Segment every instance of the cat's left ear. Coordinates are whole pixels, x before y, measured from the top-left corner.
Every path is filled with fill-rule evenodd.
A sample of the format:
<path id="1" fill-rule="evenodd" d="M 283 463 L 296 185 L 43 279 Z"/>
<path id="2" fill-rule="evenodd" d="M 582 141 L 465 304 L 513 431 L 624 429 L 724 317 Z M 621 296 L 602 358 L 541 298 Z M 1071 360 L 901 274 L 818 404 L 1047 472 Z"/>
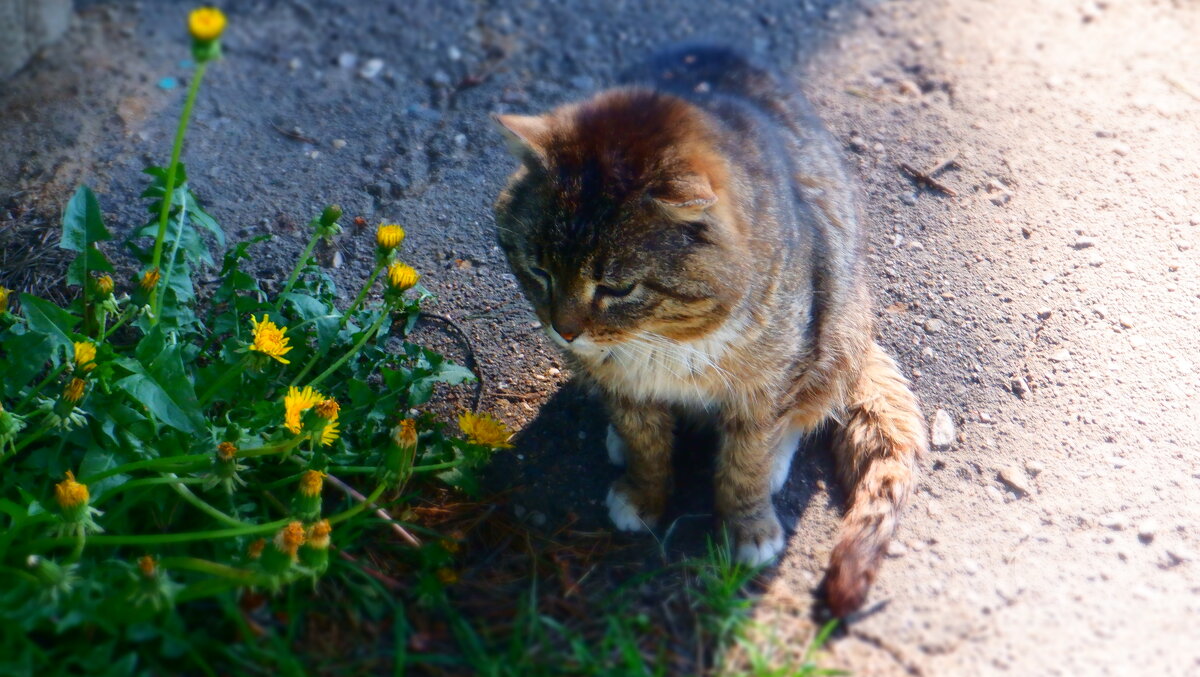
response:
<path id="1" fill-rule="evenodd" d="M 546 147 L 550 137 L 550 123 L 544 116 L 500 115 L 494 114 L 491 116 L 505 138 L 510 152 L 521 161 L 532 160 L 544 166 L 547 156 Z"/>
<path id="2" fill-rule="evenodd" d="M 674 178 L 665 182 L 651 190 L 651 195 L 660 205 L 684 218 L 695 218 L 717 203 L 717 197 L 708 178 L 701 174 L 692 174 Z"/>

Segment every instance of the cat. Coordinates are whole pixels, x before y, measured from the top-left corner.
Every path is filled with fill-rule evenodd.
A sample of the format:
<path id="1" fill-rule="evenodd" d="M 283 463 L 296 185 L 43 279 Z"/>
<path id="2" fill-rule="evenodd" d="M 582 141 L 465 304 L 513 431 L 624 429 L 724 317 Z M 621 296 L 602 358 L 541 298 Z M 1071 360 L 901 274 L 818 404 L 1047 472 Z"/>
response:
<path id="1" fill-rule="evenodd" d="M 773 71 L 726 47 L 692 46 L 667 50 L 625 74 L 620 86 L 540 115 L 494 115 L 520 165 L 494 204 L 499 244 L 550 339 L 562 349 L 572 369 L 600 394 L 611 418 L 606 444 L 610 460 L 627 468 L 606 496 L 610 518 L 622 531 L 654 528 L 672 490 L 672 440 L 680 417 L 704 419 L 719 431 L 715 481 L 716 509 L 733 536 L 737 560 L 755 565 L 768 563 L 784 549 L 784 533 L 771 500 L 785 483 L 800 439 L 832 423 L 832 450 L 850 500 L 822 587 L 831 612 L 843 618 L 862 606 L 913 485 L 916 461 L 927 449 L 925 426 L 915 398 L 895 363 L 876 343 L 863 267 L 854 188 L 840 161 L 837 147 L 801 94 Z"/>

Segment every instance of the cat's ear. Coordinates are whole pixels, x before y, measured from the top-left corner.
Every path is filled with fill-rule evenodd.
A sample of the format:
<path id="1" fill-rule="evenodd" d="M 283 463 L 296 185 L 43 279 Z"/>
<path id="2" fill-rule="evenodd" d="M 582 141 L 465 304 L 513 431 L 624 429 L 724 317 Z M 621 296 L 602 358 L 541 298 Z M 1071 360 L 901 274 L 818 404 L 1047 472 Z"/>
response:
<path id="1" fill-rule="evenodd" d="M 651 197 L 664 208 L 685 218 L 693 218 L 697 217 L 717 202 L 717 197 L 708 178 L 701 174 L 691 174 L 670 179 L 651 189 Z"/>
<path id="2" fill-rule="evenodd" d="M 521 161 L 531 160 L 544 165 L 547 157 L 546 146 L 550 137 L 550 122 L 545 116 L 501 115 L 493 114 L 492 119 L 505 137 L 510 152 Z"/>

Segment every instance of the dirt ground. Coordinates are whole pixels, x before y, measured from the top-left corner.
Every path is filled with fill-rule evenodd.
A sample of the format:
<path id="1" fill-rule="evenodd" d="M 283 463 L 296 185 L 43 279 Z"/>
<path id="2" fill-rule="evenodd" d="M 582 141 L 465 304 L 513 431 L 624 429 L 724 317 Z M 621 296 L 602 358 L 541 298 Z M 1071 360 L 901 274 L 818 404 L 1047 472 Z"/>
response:
<path id="1" fill-rule="evenodd" d="M 1200 6 L 1186 0 L 1102 2 L 1018 0 L 676 2 L 512 2 L 457 0 L 358 2 L 224 2 L 231 18 L 223 62 L 210 70 L 185 155 L 194 190 L 233 237 L 274 233 L 255 262 L 263 273 L 282 276 L 303 244 L 302 224 L 325 202 L 340 202 L 350 215 L 405 224 L 409 256 L 439 297 L 435 309 L 465 328 L 484 379 L 484 406 L 523 430 L 517 450 L 496 458 L 491 485 L 516 488 L 514 506 L 552 525 L 576 512 L 584 525 L 603 527 L 602 492 L 616 472 L 603 461 L 603 416 L 576 388 L 522 300 L 494 242 L 490 204 L 512 165 L 486 117 L 489 112 L 533 112 L 590 93 L 657 46 L 688 37 L 734 42 L 796 76 L 834 133 L 861 183 L 881 338 L 909 372 L 931 421 L 939 409 L 953 424 L 948 446 L 931 452 L 901 532 L 865 611 L 832 647 L 831 662 L 858 675 L 1183 675 L 1200 673 L 1200 433 L 1197 426 L 1200 346 Z M 141 166 L 164 161 L 189 72 L 180 16 L 192 3 L 86 0 L 67 38 L 0 88 L 0 282 L 33 287 L 55 267 L 55 255 L 35 246 L 57 228 L 58 212 L 76 181 L 95 186 L 111 223 L 121 232 L 143 221 Z M 769 640 L 798 646 L 812 633 L 812 594 L 833 543 L 841 497 L 819 442 L 796 465 L 778 504 L 791 532 L 789 547 L 755 612 Z M 371 233 L 346 231 L 334 275 L 352 292 L 370 267 Z M 682 542 L 705 531 L 711 503 L 685 496 L 677 508 Z M 466 358 L 455 337 L 431 323 L 417 337 Z M 950 159 L 930 187 L 919 187 L 898 165 L 924 172 Z M 446 393 L 442 406 L 453 407 L 470 394 Z"/>

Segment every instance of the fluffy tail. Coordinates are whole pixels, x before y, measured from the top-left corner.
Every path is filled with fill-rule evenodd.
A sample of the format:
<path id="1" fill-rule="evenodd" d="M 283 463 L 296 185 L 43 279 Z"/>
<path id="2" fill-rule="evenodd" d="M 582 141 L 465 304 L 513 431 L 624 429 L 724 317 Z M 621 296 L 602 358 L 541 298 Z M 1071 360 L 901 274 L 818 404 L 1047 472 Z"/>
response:
<path id="1" fill-rule="evenodd" d="M 851 498 L 838 541 L 832 553 L 824 584 L 828 604 L 835 617 L 844 617 L 860 608 L 875 577 L 888 543 L 896 531 L 899 517 L 911 492 L 916 461 L 927 449 L 925 427 L 914 396 L 896 364 L 877 344 L 871 343 L 857 381 L 851 388 L 844 420 L 834 434 L 833 446 L 839 475 Z"/>

